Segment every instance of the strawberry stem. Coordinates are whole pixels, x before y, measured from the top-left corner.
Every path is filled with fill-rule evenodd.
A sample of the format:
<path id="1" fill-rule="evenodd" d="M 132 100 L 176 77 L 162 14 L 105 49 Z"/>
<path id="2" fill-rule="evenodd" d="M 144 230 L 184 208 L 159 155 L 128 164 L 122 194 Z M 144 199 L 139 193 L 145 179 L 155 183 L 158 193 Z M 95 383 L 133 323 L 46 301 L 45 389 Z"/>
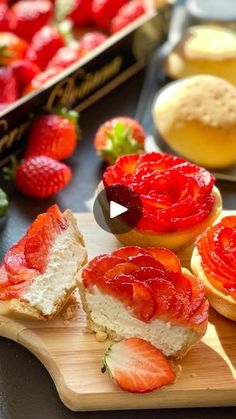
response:
<path id="1" fill-rule="evenodd" d="M 70 44 L 73 38 L 72 33 L 72 27 L 73 25 L 71 20 L 67 19 L 64 20 L 56 24 L 56 26 L 58 30 L 63 38 L 66 44 Z"/>
<path id="2" fill-rule="evenodd" d="M 17 169 L 21 162 L 22 161 L 17 161 L 16 157 L 12 155 L 10 157 L 10 166 L 3 167 L 4 179 L 10 181 L 15 179 Z"/>
<path id="3" fill-rule="evenodd" d="M 65 106 L 61 106 L 61 107 L 54 108 L 52 111 L 52 114 L 56 114 L 62 116 L 62 117 L 67 119 L 71 121 L 74 125 L 77 130 L 78 125 L 79 115 L 79 114 L 77 111 L 73 110 L 68 110 Z"/>
<path id="4" fill-rule="evenodd" d="M 8 198 L 5 192 L 0 188 L 0 217 L 1 217 L 5 216 L 8 208 Z"/>
<path id="5" fill-rule="evenodd" d="M 133 132 L 131 127 L 127 127 L 122 122 L 118 122 L 115 126 L 112 131 L 106 131 L 105 134 L 108 140 L 106 147 L 99 152 L 104 158 L 108 158 L 111 164 L 115 163 L 118 157 L 123 155 L 135 153 L 141 153 L 143 150 L 143 144 L 137 142 L 132 136 Z"/>

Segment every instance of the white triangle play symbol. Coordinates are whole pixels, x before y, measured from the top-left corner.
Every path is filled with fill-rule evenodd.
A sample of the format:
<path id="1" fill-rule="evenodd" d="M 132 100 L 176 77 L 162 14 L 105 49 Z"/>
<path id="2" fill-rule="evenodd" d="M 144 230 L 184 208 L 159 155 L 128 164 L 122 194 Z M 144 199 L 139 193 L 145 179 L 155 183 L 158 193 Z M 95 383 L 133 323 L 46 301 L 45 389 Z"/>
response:
<path id="1" fill-rule="evenodd" d="M 111 219 L 116 217 L 128 211 L 128 207 L 127 209 L 126 207 L 121 205 L 114 201 L 110 201 L 110 217 Z"/>

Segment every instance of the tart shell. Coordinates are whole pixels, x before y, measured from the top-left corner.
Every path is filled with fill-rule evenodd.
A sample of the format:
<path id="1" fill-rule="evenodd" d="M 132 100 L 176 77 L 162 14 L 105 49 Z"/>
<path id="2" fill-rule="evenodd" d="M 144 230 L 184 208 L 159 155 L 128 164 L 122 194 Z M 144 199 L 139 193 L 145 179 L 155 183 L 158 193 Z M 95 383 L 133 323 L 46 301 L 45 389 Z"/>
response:
<path id="1" fill-rule="evenodd" d="M 191 268 L 195 276 L 202 282 L 205 287 L 207 296 L 212 307 L 219 313 L 223 316 L 227 318 L 236 322 L 236 302 L 232 296 L 215 288 L 211 283 L 205 273 L 202 266 L 201 261 L 201 257 L 198 251 L 197 247 L 195 247 L 192 255 L 191 262 Z"/>
<path id="2" fill-rule="evenodd" d="M 168 233 L 147 232 L 139 230 L 135 228 L 125 233 L 115 235 L 120 242 L 125 245 L 134 245 L 142 247 L 164 247 L 174 251 L 177 251 L 191 244 L 200 233 L 215 222 L 220 215 L 222 210 L 222 202 L 221 195 L 217 187 L 214 186 L 212 192 L 215 198 L 215 201 L 211 211 L 207 217 L 201 222 L 185 230 Z M 109 217 L 109 204 L 107 200 L 104 199 L 99 201 L 106 217 Z M 103 190 L 104 186 L 102 182 L 98 185 L 98 195 Z M 124 223 L 120 220 L 121 225 Z"/>

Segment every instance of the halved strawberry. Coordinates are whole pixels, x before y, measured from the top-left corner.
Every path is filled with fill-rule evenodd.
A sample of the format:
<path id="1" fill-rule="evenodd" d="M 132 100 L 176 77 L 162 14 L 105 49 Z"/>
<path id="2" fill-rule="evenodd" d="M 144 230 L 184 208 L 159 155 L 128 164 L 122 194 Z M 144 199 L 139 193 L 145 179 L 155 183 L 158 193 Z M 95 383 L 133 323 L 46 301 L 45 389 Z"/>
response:
<path id="1" fill-rule="evenodd" d="M 172 271 L 181 273 L 181 266 L 179 258 L 170 250 L 169 249 L 157 247 L 155 248 L 148 247 L 146 250 L 148 253 L 158 261 L 163 264 L 166 268 Z"/>
<path id="2" fill-rule="evenodd" d="M 108 371 L 112 378 L 115 380 L 116 384 L 124 390 L 137 393 L 141 393 L 148 392 L 165 385 L 173 383 L 175 379 L 175 374 L 170 363 L 162 354 L 159 350 L 145 340 L 139 338 L 133 337 L 121 341 L 112 345 L 106 350 L 103 361 L 102 372 Z"/>

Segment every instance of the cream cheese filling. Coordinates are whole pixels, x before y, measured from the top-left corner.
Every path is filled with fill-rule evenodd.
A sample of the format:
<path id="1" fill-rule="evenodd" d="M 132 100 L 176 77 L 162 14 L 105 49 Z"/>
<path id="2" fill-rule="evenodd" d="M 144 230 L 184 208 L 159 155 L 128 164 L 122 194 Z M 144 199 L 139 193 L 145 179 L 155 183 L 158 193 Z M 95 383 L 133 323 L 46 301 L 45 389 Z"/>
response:
<path id="1" fill-rule="evenodd" d="M 92 320 L 98 325 L 106 329 L 114 331 L 117 335 L 118 339 L 130 337 L 140 337 L 150 342 L 162 351 L 167 357 L 175 354 L 183 348 L 187 343 L 189 339 L 189 335 L 192 334 L 191 329 L 181 326 L 176 325 L 156 319 L 148 323 L 142 321 L 132 316 L 122 303 L 111 296 L 101 293 L 95 285 L 91 292 L 86 292 L 86 299 Z"/>

